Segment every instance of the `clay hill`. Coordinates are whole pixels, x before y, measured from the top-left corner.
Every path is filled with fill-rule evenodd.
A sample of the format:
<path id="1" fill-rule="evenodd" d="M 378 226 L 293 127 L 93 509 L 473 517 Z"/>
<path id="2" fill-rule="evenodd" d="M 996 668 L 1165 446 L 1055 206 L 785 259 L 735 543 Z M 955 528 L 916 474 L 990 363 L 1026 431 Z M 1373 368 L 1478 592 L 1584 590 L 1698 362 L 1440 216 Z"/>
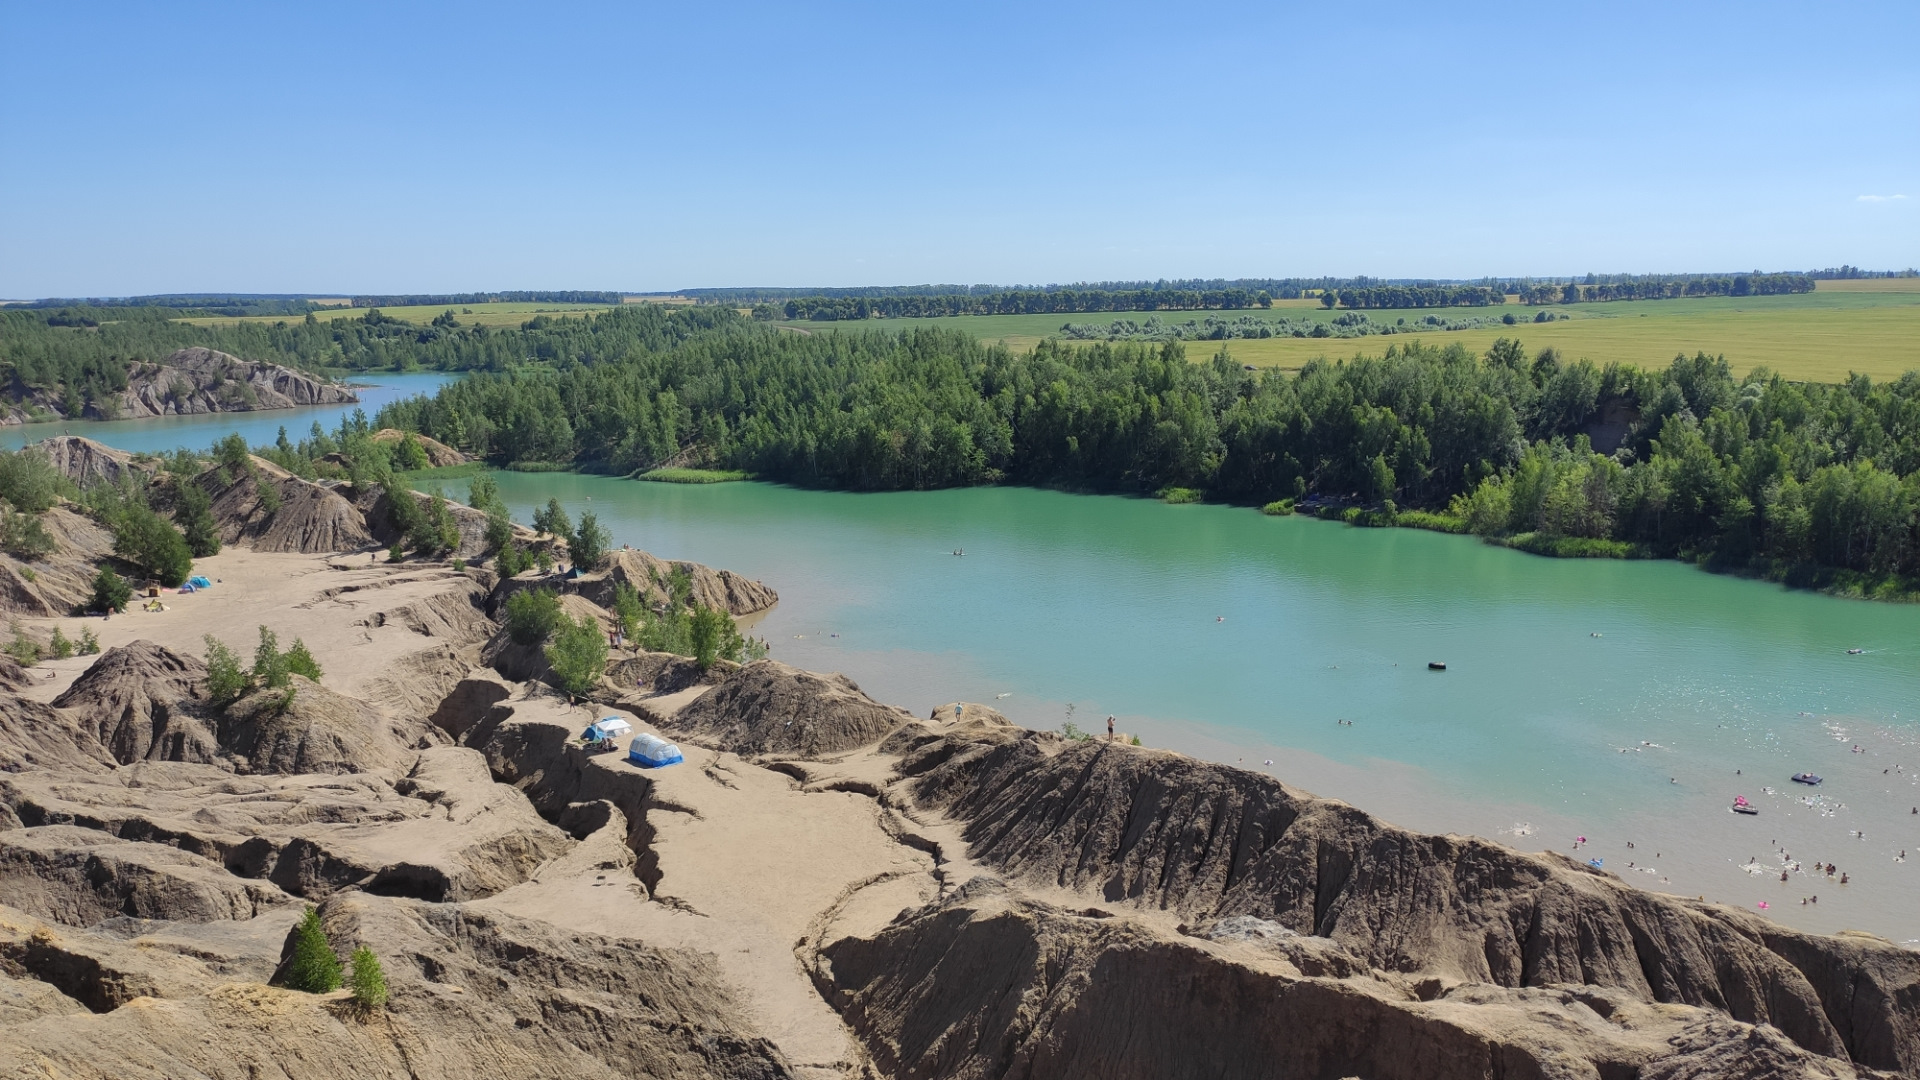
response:
<path id="1" fill-rule="evenodd" d="M 0 424 L 28 423 L 36 409 L 42 418 L 111 420 L 238 411 L 267 410 L 357 402 L 358 398 L 350 389 L 281 365 L 240 358 L 201 346 L 178 350 L 157 363 L 135 362 L 128 367 L 126 388 L 106 400 L 87 405 L 82 416 L 67 416 L 64 397 L 57 388 L 13 387 Z"/>
<path id="2" fill-rule="evenodd" d="M 1867 934 L 1807 935 L 1726 906 L 1649 891 L 1553 854 L 1530 854 L 1477 838 L 1414 833 L 1258 774 L 1163 751 L 1024 730 L 979 704 L 944 703 L 924 718 L 873 700 L 851 681 L 767 660 L 700 670 L 689 659 L 614 649 L 601 688 L 581 704 L 543 685 L 539 647 L 512 645 L 493 616 L 506 594 L 533 582 L 433 561 L 386 562 L 347 528 L 275 526 L 300 489 L 288 487 L 277 513 L 230 511 L 238 545 L 197 565 L 216 585 L 156 611 L 86 621 L 104 652 L 0 670 L 0 1077 L 358 1077 L 1253 1078 L 1495 1078 L 1920 1077 L 1920 955 Z M 381 960 L 392 996 L 383 1007 L 285 988 L 294 925 L 311 904 L 337 954 L 365 946 Z M 735 611 L 773 603 L 771 590 L 720 571 L 624 551 L 604 569 L 564 583 L 569 614 L 603 619 L 602 591 L 677 577 Z M 259 626 L 307 646 L 322 672 L 213 704 L 204 640 L 209 634 L 250 657 Z M 582 743 L 582 728 L 606 715 L 677 741 L 684 763 L 650 770 Z M 367 522 L 338 491 L 316 484 L 301 521 Z M 23 616 L 30 633 L 81 621 Z M 263 471 L 253 485 L 308 482 Z"/>

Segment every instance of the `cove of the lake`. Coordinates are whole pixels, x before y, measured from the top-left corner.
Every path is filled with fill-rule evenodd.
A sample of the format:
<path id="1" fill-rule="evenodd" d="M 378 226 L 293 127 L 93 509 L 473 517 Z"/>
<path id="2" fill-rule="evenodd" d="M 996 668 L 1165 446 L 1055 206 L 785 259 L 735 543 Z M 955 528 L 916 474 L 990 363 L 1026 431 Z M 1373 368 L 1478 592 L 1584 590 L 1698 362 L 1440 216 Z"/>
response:
<path id="1" fill-rule="evenodd" d="M 520 522 L 549 497 L 597 514 L 619 543 L 734 570 L 773 585 L 782 602 L 753 626 L 777 659 L 808 669 L 845 671 L 873 696 L 920 713 L 953 699 L 986 702 L 1030 727 L 1104 732 L 1107 714 L 1147 744 L 1246 766 L 1417 830 L 1478 834 L 1528 850 L 1553 849 L 1644 886 L 1736 904 L 1813 931 L 1858 928 L 1910 943 L 1920 939 L 1920 700 L 1920 606 L 1854 602 L 1708 573 L 1679 563 L 1546 559 L 1486 545 L 1472 538 L 1263 516 L 1249 509 L 1004 488 L 880 494 L 821 493 L 768 484 L 668 485 L 570 474 L 498 472 L 499 485 Z M 133 451 L 205 446 L 236 427 L 257 444 L 339 422 L 339 408 L 110 423 L 29 425 L 0 431 L 9 448 L 68 429 Z M 438 386 L 442 376 L 369 376 L 361 408 Z M 1758 817 L 1728 812 L 1736 794 L 1758 805 Z M 1818 788 L 1789 782 L 1801 770 L 1825 776 Z M 1814 870 L 1833 862 L 1850 883 Z"/>

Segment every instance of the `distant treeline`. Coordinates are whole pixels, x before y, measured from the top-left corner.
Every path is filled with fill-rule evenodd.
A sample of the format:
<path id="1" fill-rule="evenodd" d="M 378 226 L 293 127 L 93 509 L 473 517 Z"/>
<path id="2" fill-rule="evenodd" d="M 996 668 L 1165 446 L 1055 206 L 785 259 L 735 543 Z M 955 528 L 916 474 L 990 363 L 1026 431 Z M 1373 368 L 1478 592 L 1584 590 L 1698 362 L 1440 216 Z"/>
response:
<path id="1" fill-rule="evenodd" d="M 821 321 L 839 321 L 885 318 L 1177 310 L 1228 310 L 1271 306 L 1272 297 L 1267 291 L 1228 288 L 1213 290 L 1150 289 L 1122 291 L 1088 290 L 1010 290 L 981 294 L 874 296 L 809 296 L 790 299 L 781 304 L 757 304 L 752 311 L 755 318 Z"/>
<path id="2" fill-rule="evenodd" d="M 1460 346 L 1394 345 L 1381 357 L 1309 364 L 1296 375 L 1246 372 L 1223 351 L 1206 364 L 1189 364 L 1181 344 L 1042 342 L 1026 355 L 939 328 L 794 335 L 726 313 L 706 323 L 648 309 L 649 346 L 608 362 L 530 367 L 469 379 L 383 409 L 377 423 L 419 431 L 497 462 L 568 462 L 582 469 L 628 473 L 670 462 L 746 470 L 772 480 L 830 488 L 877 490 L 1012 482 L 1096 491 L 1152 493 L 1169 487 L 1205 489 L 1213 499 L 1256 504 L 1319 495 L 1371 507 L 1375 519 L 1471 530 L 1539 551 L 1676 554 L 1816 583 L 1843 571 L 1911 579 L 1920 572 L 1920 374 L 1879 386 L 1860 376 L 1838 386 L 1791 383 L 1762 371 L 1736 381 L 1723 359 L 1698 354 L 1656 371 L 1564 360 L 1549 349 L 1532 356 L 1506 338 L 1478 357 Z"/>
<path id="3" fill-rule="evenodd" d="M 495 303 L 554 303 L 618 305 L 624 303 L 624 294 L 617 292 L 593 291 L 503 291 L 499 292 L 452 294 L 404 294 L 355 296 L 351 298 L 351 307 L 358 308 L 426 306 L 456 306 Z"/>
<path id="4" fill-rule="evenodd" d="M 1815 287 L 1816 278 L 1808 274 L 1741 274 L 1721 276 L 1649 277 L 1600 283 L 1522 286 L 1516 290 L 1521 303 L 1532 305 L 1723 296 L 1761 296 L 1812 292 Z"/>
<path id="5" fill-rule="evenodd" d="M 305 298 L 286 294 L 162 294 L 149 296 L 120 298 L 45 299 L 23 304 L 8 305 L 6 309 L 110 308 L 163 309 L 169 317 L 268 315 L 302 315 L 317 307 Z"/>
<path id="6" fill-rule="evenodd" d="M 906 297 L 966 297 L 981 298 L 1020 293 L 1219 293 L 1237 291 L 1251 295 L 1264 292 L 1274 299 L 1295 299 L 1330 288 L 1363 288 L 1387 284 L 1422 285 L 1462 283 L 1407 279 L 1384 279 L 1361 276 L 1349 277 L 1207 279 L 1181 279 L 1150 281 L 1111 281 L 1040 285 L 939 285 L 790 288 L 689 289 L 676 293 L 701 303 L 745 307 L 768 303 L 776 307 L 790 300 L 812 300 L 820 298 L 877 300 Z M 1491 277 L 1472 283 L 1486 285 L 1497 284 Z"/>
<path id="7" fill-rule="evenodd" d="M 1337 305 L 1349 308 L 1397 309 L 1496 305 L 1505 304 L 1505 295 L 1499 287 L 1476 286 L 1408 286 L 1395 285 L 1331 289 L 1322 292 L 1320 299 L 1323 306 L 1330 309 Z"/>

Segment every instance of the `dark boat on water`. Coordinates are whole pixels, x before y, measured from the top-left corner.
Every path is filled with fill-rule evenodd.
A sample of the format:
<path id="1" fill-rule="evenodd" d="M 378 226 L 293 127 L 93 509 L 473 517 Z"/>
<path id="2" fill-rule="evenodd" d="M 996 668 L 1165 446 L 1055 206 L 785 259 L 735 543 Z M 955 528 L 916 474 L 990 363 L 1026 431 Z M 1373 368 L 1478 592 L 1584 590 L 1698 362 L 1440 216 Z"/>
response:
<path id="1" fill-rule="evenodd" d="M 1439 671 L 1443 671 L 1447 670 L 1447 663 L 1439 661 L 1430 661 L 1427 666 L 1430 670 Z"/>
<path id="2" fill-rule="evenodd" d="M 1810 786 L 1820 785 L 1823 781 L 1823 778 L 1817 775 L 1804 772 L 1794 774 L 1789 778 L 1793 781 Z"/>

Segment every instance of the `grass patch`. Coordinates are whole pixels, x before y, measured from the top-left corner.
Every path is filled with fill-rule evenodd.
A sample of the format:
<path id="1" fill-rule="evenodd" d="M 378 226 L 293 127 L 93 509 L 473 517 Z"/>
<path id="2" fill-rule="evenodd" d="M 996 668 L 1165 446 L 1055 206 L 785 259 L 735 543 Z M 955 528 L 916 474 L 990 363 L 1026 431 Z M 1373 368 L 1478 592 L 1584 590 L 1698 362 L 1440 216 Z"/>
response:
<path id="1" fill-rule="evenodd" d="M 1402 511 L 1394 516 L 1394 526 L 1422 529 L 1453 534 L 1463 534 L 1468 532 L 1467 523 L 1462 519 L 1443 514 L 1423 511 Z"/>
<path id="2" fill-rule="evenodd" d="M 1544 536 L 1538 533 L 1525 533 L 1503 538 L 1489 538 L 1491 542 L 1535 554 L 1563 558 L 1601 558 L 1622 559 L 1639 557 L 1641 553 L 1637 546 L 1628 542 L 1605 539 Z"/>
<path id="3" fill-rule="evenodd" d="M 740 470 L 723 470 L 692 468 L 669 467 L 653 469 L 635 476 L 636 480 L 683 484 L 705 484 L 746 481 L 753 479 L 751 473 Z"/>
<path id="4" fill-rule="evenodd" d="M 417 489 L 422 484 L 434 484 L 452 480 L 470 479 L 487 471 L 489 466 L 478 462 L 468 462 L 462 464 L 395 473 L 396 478 L 406 485 Z"/>
<path id="5" fill-rule="evenodd" d="M 1169 486 L 1156 493 L 1156 497 L 1169 504 L 1194 504 L 1203 501 L 1203 493 L 1197 489 Z"/>

